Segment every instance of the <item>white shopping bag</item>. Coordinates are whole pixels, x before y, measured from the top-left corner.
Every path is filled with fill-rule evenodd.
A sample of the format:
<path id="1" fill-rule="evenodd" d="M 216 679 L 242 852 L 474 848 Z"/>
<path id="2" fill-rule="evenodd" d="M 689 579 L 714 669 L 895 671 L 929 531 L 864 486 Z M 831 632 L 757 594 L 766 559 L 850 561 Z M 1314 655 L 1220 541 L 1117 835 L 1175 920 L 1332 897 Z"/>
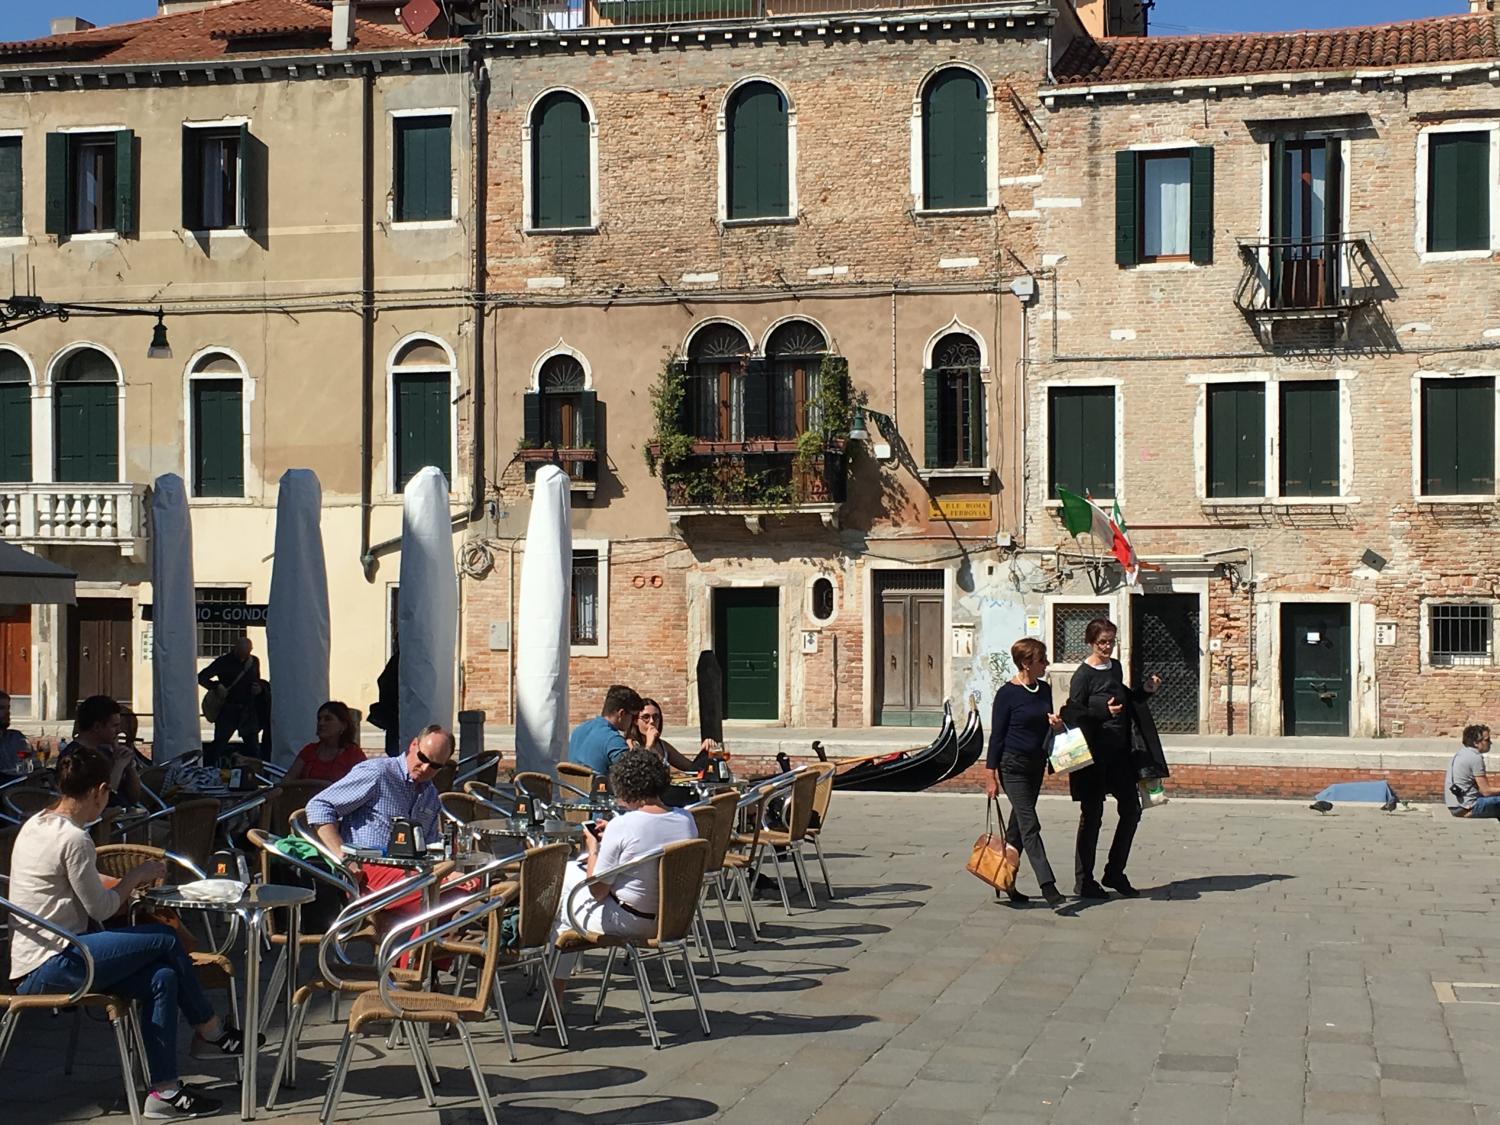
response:
<path id="1" fill-rule="evenodd" d="M 1093 759 L 1082 731 L 1076 728 L 1066 728 L 1055 736 L 1049 758 L 1053 772 L 1057 774 L 1066 774 L 1093 765 Z"/>

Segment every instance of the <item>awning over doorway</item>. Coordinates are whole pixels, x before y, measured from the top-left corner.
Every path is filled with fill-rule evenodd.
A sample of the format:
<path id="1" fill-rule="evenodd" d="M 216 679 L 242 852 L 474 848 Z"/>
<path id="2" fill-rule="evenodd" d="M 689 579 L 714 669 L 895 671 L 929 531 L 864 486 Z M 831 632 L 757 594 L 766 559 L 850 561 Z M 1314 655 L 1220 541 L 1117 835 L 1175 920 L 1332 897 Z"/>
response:
<path id="1" fill-rule="evenodd" d="M 0 540 L 0 605 L 58 604 L 71 605 L 76 604 L 75 593 L 76 573 L 64 567 L 41 558 L 15 545 Z"/>

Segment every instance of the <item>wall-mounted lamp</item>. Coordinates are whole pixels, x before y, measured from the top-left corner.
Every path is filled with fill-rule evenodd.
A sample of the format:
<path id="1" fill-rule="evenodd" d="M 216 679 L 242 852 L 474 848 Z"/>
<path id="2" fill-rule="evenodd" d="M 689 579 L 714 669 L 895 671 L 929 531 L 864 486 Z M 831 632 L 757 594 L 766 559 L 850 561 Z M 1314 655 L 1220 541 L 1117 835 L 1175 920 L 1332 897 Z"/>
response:
<path id="1" fill-rule="evenodd" d="M 169 343 L 162 310 L 157 309 L 157 322 L 154 327 L 151 341 L 147 353 L 148 358 L 158 359 L 167 358 L 172 358 L 172 350 Z"/>
<path id="2" fill-rule="evenodd" d="M 848 436 L 849 441 L 868 442 L 870 436 L 866 426 L 864 406 L 856 405 L 850 430 Z"/>
<path id="3" fill-rule="evenodd" d="M 34 295 L 14 295 L 6 300 L 0 300 L 0 333 L 14 330 L 37 320 L 54 319 L 64 322 L 74 315 L 107 317 L 128 316 L 154 316 L 156 321 L 147 353 L 148 358 L 172 358 L 172 351 L 168 340 L 163 308 L 152 309 L 48 302 Z"/>

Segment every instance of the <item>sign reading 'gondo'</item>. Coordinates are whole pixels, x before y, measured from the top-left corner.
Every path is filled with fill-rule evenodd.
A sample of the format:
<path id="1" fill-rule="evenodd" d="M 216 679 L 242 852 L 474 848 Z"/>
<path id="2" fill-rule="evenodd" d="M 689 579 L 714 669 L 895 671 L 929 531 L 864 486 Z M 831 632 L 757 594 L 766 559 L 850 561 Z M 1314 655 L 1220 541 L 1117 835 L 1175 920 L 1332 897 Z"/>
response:
<path id="1" fill-rule="evenodd" d="M 263 604 L 221 603 L 197 602 L 195 606 L 195 621 L 199 624 L 237 625 L 262 627 L 266 625 L 268 605 Z M 153 605 L 144 603 L 141 607 L 143 621 L 153 621 Z"/>

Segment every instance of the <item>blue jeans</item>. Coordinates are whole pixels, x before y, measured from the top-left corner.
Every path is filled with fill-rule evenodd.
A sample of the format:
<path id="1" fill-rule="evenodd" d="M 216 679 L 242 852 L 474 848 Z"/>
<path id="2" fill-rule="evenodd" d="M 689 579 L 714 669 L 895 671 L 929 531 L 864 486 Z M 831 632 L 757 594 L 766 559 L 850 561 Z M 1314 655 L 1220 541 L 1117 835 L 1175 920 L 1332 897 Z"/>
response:
<path id="1" fill-rule="evenodd" d="M 1479 796 L 1467 814 L 1469 818 L 1500 818 L 1500 796 Z"/>
<path id="2" fill-rule="evenodd" d="M 213 1019 L 214 1011 L 197 979 L 191 962 L 172 928 L 158 924 L 145 924 L 122 929 L 79 935 L 94 961 L 93 990 L 121 995 L 140 1001 L 144 1012 L 142 1034 L 152 1082 L 161 1086 L 177 1079 L 177 1032 L 179 1008 L 193 1027 Z M 54 956 L 21 980 L 16 991 L 21 994 L 70 993 L 84 981 L 86 973 L 81 955 L 72 947 Z"/>

